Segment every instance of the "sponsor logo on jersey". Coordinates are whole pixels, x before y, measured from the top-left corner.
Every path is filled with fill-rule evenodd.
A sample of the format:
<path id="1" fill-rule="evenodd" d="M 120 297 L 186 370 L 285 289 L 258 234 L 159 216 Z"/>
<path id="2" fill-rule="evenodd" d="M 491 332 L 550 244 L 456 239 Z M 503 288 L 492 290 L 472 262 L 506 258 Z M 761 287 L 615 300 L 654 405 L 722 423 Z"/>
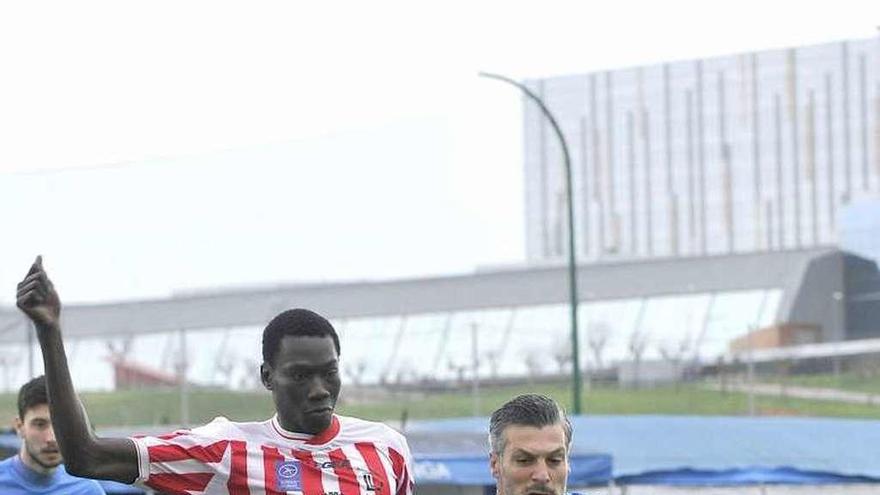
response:
<path id="1" fill-rule="evenodd" d="M 276 461 L 275 470 L 277 483 L 276 490 L 283 491 L 302 491 L 301 472 L 299 461 L 295 460 Z"/>
<path id="2" fill-rule="evenodd" d="M 334 460 L 323 462 L 316 462 L 314 463 L 316 467 L 322 470 L 327 470 L 339 468 L 354 468 L 351 463 L 348 459 L 343 459 L 339 460 Z"/>

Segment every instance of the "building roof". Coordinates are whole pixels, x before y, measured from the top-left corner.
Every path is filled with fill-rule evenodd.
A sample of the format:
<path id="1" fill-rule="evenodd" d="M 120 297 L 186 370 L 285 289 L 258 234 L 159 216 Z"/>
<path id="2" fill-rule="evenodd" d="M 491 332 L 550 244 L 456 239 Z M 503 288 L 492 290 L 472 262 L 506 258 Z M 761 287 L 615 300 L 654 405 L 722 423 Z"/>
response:
<path id="1" fill-rule="evenodd" d="M 353 318 L 472 310 L 563 303 L 568 301 L 567 269 L 563 264 L 480 272 L 472 274 L 382 281 L 281 285 L 276 287 L 189 293 L 171 298 L 97 304 L 64 305 L 65 338 L 124 335 L 264 325 L 280 311 L 293 307 L 308 307 L 329 318 Z M 802 278 L 813 260 L 826 255 L 839 255 L 840 251 L 829 248 L 695 257 L 678 257 L 620 262 L 583 264 L 578 266 L 579 300 L 590 301 L 758 289 L 785 289 L 779 320 L 787 321 Z M 0 308 L 0 343 L 26 342 L 31 328 L 17 308 Z"/>

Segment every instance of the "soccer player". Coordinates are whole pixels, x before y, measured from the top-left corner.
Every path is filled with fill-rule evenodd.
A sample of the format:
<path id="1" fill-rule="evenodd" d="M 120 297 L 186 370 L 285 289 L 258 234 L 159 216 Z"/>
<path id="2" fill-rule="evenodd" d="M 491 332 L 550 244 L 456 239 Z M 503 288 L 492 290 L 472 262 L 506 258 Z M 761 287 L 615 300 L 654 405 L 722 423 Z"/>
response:
<path id="1" fill-rule="evenodd" d="M 45 377 L 41 376 L 33 379 L 26 383 L 20 388 L 17 401 L 18 415 L 14 420 L 14 427 L 21 440 L 19 454 L 0 462 L 0 493 L 7 495 L 46 494 L 62 493 L 73 495 L 103 495 L 104 491 L 96 481 L 72 477 L 65 471 L 50 419 Z"/>
<path id="2" fill-rule="evenodd" d="M 569 467 L 568 459 L 572 436 L 571 425 L 564 411 L 553 399 L 541 395 L 527 394 L 511 399 L 492 414 L 489 427 L 490 469 L 496 481 L 498 495 L 525 495 L 529 494 L 560 495 L 565 494 Z"/>
<path id="3" fill-rule="evenodd" d="M 341 384 L 338 371 L 339 339 L 331 323 L 316 313 L 301 309 L 285 311 L 274 318 L 263 331 L 263 362 L 260 369 L 262 383 L 271 392 L 277 414 L 262 422 L 232 422 L 220 417 L 202 427 L 155 437 L 125 438 L 98 438 L 92 433 L 72 385 L 63 344 L 60 323 L 61 304 L 57 293 L 44 270 L 39 256 L 17 288 L 17 306 L 34 322 L 46 369 L 52 419 L 68 471 L 78 476 L 138 484 L 163 493 L 192 495 L 197 494 L 272 495 L 298 491 L 305 495 L 411 495 L 413 489 L 409 448 L 403 436 L 383 424 L 335 415 L 334 410 Z"/>

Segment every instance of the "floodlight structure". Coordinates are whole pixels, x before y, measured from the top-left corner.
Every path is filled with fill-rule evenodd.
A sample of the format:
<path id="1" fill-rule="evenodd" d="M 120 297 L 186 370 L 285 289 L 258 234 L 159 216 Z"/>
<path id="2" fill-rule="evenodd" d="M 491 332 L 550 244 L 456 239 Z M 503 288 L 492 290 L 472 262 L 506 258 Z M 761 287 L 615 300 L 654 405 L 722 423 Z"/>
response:
<path id="1" fill-rule="evenodd" d="M 496 74 L 480 72 L 479 76 L 498 80 L 513 85 L 519 89 L 529 98 L 538 105 L 544 115 L 550 123 L 558 139 L 563 153 L 566 191 L 568 238 L 568 265 L 572 355 L 572 384 L 573 414 L 581 414 L 581 381 L 579 353 L 577 315 L 578 297 L 576 274 L 575 247 L 572 176 L 571 169 L 570 156 L 565 138 L 556 120 L 541 98 L 524 85 L 510 78 Z"/>

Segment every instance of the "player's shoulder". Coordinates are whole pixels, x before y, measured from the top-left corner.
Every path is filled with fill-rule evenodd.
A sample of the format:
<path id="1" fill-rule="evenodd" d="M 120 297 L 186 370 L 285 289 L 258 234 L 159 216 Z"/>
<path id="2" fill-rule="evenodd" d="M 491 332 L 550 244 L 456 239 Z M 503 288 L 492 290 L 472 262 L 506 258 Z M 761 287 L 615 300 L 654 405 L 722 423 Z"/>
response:
<path id="1" fill-rule="evenodd" d="M 0 482 L 3 482 L 3 480 L 8 480 L 11 478 L 15 478 L 15 469 L 13 468 L 13 464 L 14 460 L 18 454 L 14 455 L 1 461 L 0 462 Z"/>
<path id="2" fill-rule="evenodd" d="M 391 435 L 399 435 L 401 434 L 386 424 L 381 422 L 373 421 L 350 416 L 336 415 L 342 428 L 354 431 L 359 431 L 378 432 Z"/>
<path id="3" fill-rule="evenodd" d="M 0 462 L 0 489 L 7 487 L 12 485 L 14 478 L 14 471 L 12 468 L 13 456 L 1 461 Z"/>
<path id="4" fill-rule="evenodd" d="M 63 465 L 59 466 L 60 474 L 57 478 L 58 479 L 56 490 L 73 495 L 104 495 L 105 492 L 101 485 L 95 480 L 76 477 L 68 473 Z"/>
<path id="5" fill-rule="evenodd" d="M 189 429 L 179 429 L 169 433 L 158 435 L 138 435 L 130 437 L 137 445 L 148 447 L 152 445 L 173 444 L 190 447 L 200 445 L 210 445 L 218 442 L 231 441 L 260 442 L 272 436 L 271 431 L 270 420 L 255 422 L 244 422 L 232 421 L 222 416 L 218 416 L 206 424 Z"/>
<path id="6" fill-rule="evenodd" d="M 385 443 L 392 447 L 401 447 L 406 446 L 406 439 L 401 433 L 384 423 L 354 417 L 337 415 L 340 423 L 342 433 L 347 437 L 353 440 L 378 441 Z"/>
<path id="7" fill-rule="evenodd" d="M 213 441 L 228 440 L 243 440 L 260 432 L 265 431 L 267 421 L 259 422 L 242 422 L 232 421 L 227 418 L 222 416 L 218 416 L 206 424 L 188 429 L 179 429 L 171 433 L 154 437 L 166 441 L 175 442 L 179 440 L 183 440 L 189 442 L 201 443 Z"/>
<path id="8" fill-rule="evenodd" d="M 229 439 L 238 438 L 242 436 L 248 436 L 258 432 L 262 432 L 268 428 L 269 420 L 244 422 L 236 421 L 232 421 L 223 416 L 217 416 L 212 421 L 191 430 L 193 434 L 211 437 L 218 437 Z"/>

